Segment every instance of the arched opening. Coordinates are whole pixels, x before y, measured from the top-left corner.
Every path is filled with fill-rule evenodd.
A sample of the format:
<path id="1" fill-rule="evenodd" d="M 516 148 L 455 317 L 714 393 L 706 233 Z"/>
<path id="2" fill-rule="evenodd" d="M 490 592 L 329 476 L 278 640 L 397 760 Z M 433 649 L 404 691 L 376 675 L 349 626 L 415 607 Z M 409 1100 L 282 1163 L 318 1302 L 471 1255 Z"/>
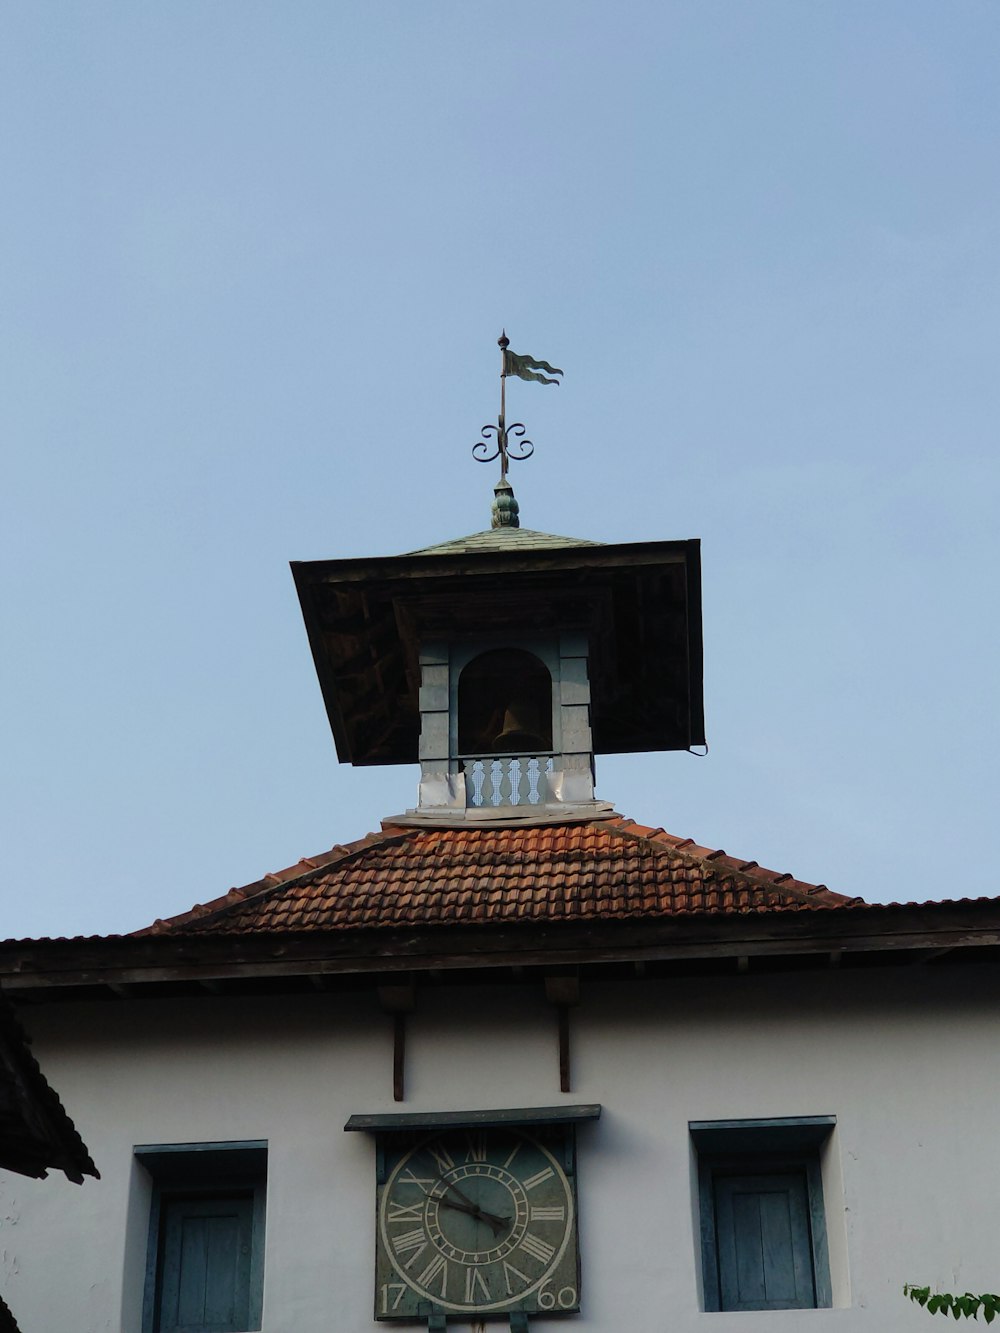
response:
<path id="1" fill-rule="evenodd" d="M 550 673 L 542 661 L 531 653 L 518 649 L 497 649 L 478 655 L 462 670 L 458 687 L 458 749 L 463 755 L 543 754 L 552 750 L 552 685 Z"/>

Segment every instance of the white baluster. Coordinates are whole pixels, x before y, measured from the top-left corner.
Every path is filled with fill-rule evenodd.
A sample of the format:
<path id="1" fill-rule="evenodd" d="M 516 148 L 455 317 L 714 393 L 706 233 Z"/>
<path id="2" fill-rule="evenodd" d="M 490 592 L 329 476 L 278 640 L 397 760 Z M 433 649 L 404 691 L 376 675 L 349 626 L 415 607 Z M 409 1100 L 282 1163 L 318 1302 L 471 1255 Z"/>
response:
<path id="1" fill-rule="evenodd" d="M 483 788 L 485 780 L 485 768 L 482 760 L 466 761 L 466 775 L 471 777 L 472 787 L 471 806 L 480 808 L 483 804 Z"/>
<path id="2" fill-rule="evenodd" d="M 535 804 L 540 802 L 539 785 L 541 775 L 539 758 L 529 758 L 528 763 L 528 798 L 528 803 Z"/>
<path id="3" fill-rule="evenodd" d="M 494 807 L 499 806 L 503 800 L 502 790 L 503 776 L 503 766 L 499 759 L 494 759 L 490 766 L 491 795 L 490 800 Z"/>
<path id="4" fill-rule="evenodd" d="M 510 796 L 510 804 L 513 806 L 521 804 L 520 791 L 522 777 L 521 760 L 515 756 L 509 762 Z"/>

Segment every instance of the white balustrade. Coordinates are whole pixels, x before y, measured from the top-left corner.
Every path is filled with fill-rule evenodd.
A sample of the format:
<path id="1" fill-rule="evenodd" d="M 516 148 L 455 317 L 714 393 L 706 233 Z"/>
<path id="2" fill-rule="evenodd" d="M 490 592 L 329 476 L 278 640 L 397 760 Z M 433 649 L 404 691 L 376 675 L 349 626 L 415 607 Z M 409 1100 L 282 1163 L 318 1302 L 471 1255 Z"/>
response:
<path id="1" fill-rule="evenodd" d="M 553 772 L 554 763 L 552 756 L 533 757 L 525 756 L 500 757 L 462 760 L 466 781 L 467 804 L 474 808 L 531 805 L 545 803 L 547 793 L 546 774 Z"/>

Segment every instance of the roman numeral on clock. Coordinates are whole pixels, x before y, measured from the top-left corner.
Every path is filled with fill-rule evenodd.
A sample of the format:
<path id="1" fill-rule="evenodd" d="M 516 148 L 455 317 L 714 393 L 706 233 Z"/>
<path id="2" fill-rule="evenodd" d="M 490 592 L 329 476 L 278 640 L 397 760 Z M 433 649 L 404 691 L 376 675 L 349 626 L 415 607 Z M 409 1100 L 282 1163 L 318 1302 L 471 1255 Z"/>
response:
<path id="1" fill-rule="evenodd" d="M 422 1228 L 416 1228 L 408 1232 L 392 1237 L 392 1245 L 396 1254 L 404 1254 L 413 1251 L 418 1251 L 427 1245 L 427 1236 Z"/>
<path id="2" fill-rule="evenodd" d="M 443 1174 L 448 1171 L 454 1168 L 455 1164 L 454 1160 L 445 1148 L 439 1145 L 429 1145 L 427 1150 L 437 1166 L 439 1173 Z"/>
<path id="3" fill-rule="evenodd" d="M 516 1141 L 510 1153 L 503 1163 L 504 1167 L 508 1169 L 510 1168 L 522 1145 L 520 1141 Z"/>
<path id="4" fill-rule="evenodd" d="M 399 1256 L 413 1252 L 411 1259 L 403 1268 L 410 1268 L 417 1261 L 427 1248 L 427 1232 L 420 1226 L 415 1226 L 411 1232 L 404 1232 L 399 1236 L 392 1236 L 392 1247 Z"/>
<path id="5" fill-rule="evenodd" d="M 516 1294 L 514 1286 L 512 1282 L 512 1277 L 518 1279 L 522 1287 L 529 1285 L 530 1277 L 506 1261 L 503 1261 L 503 1269 L 507 1293 L 510 1297 Z"/>
<path id="6" fill-rule="evenodd" d="M 389 1223 L 409 1221 L 420 1222 L 423 1204 L 419 1203 L 411 1205 L 406 1205 L 390 1200 L 388 1206 L 388 1214 L 387 1219 Z"/>
<path id="7" fill-rule="evenodd" d="M 555 1253 L 555 1248 L 529 1232 L 524 1235 L 520 1245 L 522 1250 L 542 1264 L 548 1264 Z"/>
<path id="8" fill-rule="evenodd" d="M 535 1188 L 544 1182 L 554 1177 L 554 1170 L 550 1167 L 546 1167 L 533 1175 L 524 1179 L 523 1185 L 526 1190 L 530 1190 Z"/>
<path id="9" fill-rule="evenodd" d="M 490 1300 L 490 1291 L 479 1269 L 473 1267 L 466 1270 L 465 1295 L 465 1303 L 474 1303 L 478 1298 Z"/>
<path id="10" fill-rule="evenodd" d="M 448 1263 L 439 1253 L 431 1261 L 417 1278 L 417 1282 L 426 1288 L 440 1276 L 440 1295 L 443 1300 L 446 1296 Z"/>
<path id="11" fill-rule="evenodd" d="M 466 1163 L 471 1162 L 485 1162 L 487 1157 L 487 1140 L 485 1134 L 478 1132 L 471 1132 L 467 1135 L 468 1149 L 465 1159 Z"/>
<path id="12" fill-rule="evenodd" d="M 566 1214 L 565 1206 L 530 1206 L 530 1221 L 565 1221 Z"/>

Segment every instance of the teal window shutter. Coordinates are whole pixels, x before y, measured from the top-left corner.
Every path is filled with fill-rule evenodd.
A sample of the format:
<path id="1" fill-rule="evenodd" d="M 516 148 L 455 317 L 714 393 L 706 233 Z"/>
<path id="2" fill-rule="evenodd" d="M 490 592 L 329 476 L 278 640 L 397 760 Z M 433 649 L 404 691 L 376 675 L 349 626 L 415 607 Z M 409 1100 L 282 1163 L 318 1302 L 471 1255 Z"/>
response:
<path id="1" fill-rule="evenodd" d="M 267 1154 L 266 1141 L 138 1145 L 133 1151 L 152 1183 L 141 1333 L 244 1333 L 262 1328 Z"/>
<path id="2" fill-rule="evenodd" d="M 831 1307 L 832 1297 L 820 1157 L 837 1122 L 832 1115 L 756 1120 L 690 1121 L 689 1129 L 698 1160 L 699 1209 L 704 1308 L 710 1311 L 756 1311 Z"/>
<path id="3" fill-rule="evenodd" d="M 163 1210 L 163 1264 L 158 1327 L 161 1333 L 232 1333 L 249 1328 L 253 1198 L 249 1195 L 166 1199 Z"/>
<path id="4" fill-rule="evenodd" d="M 762 1310 L 814 1308 L 816 1303 L 809 1224 L 807 1181 L 803 1172 L 751 1175 L 717 1175 L 714 1181 L 721 1307 L 725 1310 Z"/>

